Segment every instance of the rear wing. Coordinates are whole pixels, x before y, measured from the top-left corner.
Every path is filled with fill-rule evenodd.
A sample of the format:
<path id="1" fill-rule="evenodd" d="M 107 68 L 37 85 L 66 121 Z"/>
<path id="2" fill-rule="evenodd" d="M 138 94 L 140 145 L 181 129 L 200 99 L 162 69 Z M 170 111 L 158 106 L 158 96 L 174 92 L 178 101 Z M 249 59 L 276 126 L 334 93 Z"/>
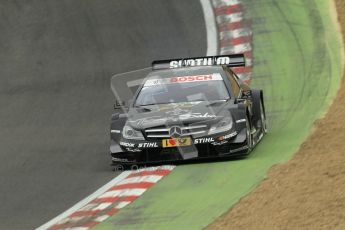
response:
<path id="1" fill-rule="evenodd" d="M 245 59 L 243 54 L 232 54 L 234 55 L 229 55 L 209 56 L 201 57 L 183 58 L 175 59 L 161 60 L 157 60 L 152 62 L 152 69 L 155 70 L 165 69 L 178 68 L 192 66 L 204 66 L 221 65 L 225 65 L 229 67 L 244 67 L 245 65 Z"/>

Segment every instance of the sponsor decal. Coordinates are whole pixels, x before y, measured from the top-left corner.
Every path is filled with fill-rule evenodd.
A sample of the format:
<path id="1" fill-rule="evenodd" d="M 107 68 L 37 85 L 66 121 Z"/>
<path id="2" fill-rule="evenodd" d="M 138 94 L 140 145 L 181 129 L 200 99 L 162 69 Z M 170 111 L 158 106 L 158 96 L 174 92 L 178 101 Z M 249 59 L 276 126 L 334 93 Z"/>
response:
<path id="1" fill-rule="evenodd" d="M 194 82 L 207 81 L 212 81 L 223 80 L 220 74 L 221 73 L 215 73 L 211 74 L 204 75 L 178 76 L 169 78 L 165 78 L 149 79 L 144 83 L 144 87 L 147 87 L 159 85 L 173 84 L 178 83 Z"/>
<path id="2" fill-rule="evenodd" d="M 185 112 L 178 109 L 176 116 L 172 111 L 172 114 L 165 113 L 167 117 L 157 116 L 155 116 L 133 120 L 128 120 L 129 124 L 132 124 L 138 126 L 139 128 L 143 128 L 147 125 L 150 125 L 150 127 L 154 127 L 153 126 L 165 124 L 168 120 L 172 120 L 174 121 L 191 119 L 204 118 L 213 118 L 217 117 L 216 115 L 207 113 L 201 114 L 203 113 L 188 113 L 177 115 L 179 113 Z"/>
<path id="3" fill-rule="evenodd" d="M 213 118 L 217 117 L 216 115 L 207 113 L 201 114 L 203 113 L 188 113 L 177 115 L 179 113 L 185 112 L 183 111 L 179 111 L 175 112 L 177 113 L 175 116 L 174 113 L 170 114 L 166 113 L 167 117 L 155 116 L 147 118 L 143 118 L 135 120 L 128 120 L 129 123 L 132 124 L 139 126 L 140 128 L 144 128 L 147 125 L 153 126 L 157 125 L 161 125 L 163 123 L 165 124 L 169 119 L 174 121 L 191 119 L 204 118 Z"/>
<path id="4" fill-rule="evenodd" d="M 174 110 L 168 111 L 167 110 L 166 114 L 172 116 L 177 116 L 183 114 L 185 114 L 189 112 L 190 111 L 179 108 L 175 108 Z"/>
<path id="5" fill-rule="evenodd" d="M 214 138 L 210 137 L 206 138 L 199 138 L 194 140 L 194 144 L 200 144 L 214 142 Z"/>
<path id="6" fill-rule="evenodd" d="M 160 85 L 167 84 L 166 79 L 160 78 L 158 79 L 151 79 L 147 80 L 144 84 L 144 87 L 154 86 L 156 85 Z"/>
<path id="7" fill-rule="evenodd" d="M 175 109 L 189 109 L 195 105 L 196 105 L 202 102 L 200 101 L 193 101 L 191 102 L 172 103 L 170 104 L 159 105 L 159 110 L 161 111 Z M 169 111 L 165 112 L 167 113 L 171 112 Z M 188 112 L 188 110 L 184 110 L 187 112 Z"/>
<path id="8" fill-rule="evenodd" d="M 133 149 L 134 148 L 126 148 L 127 151 L 132 152 L 141 152 L 142 150 L 137 148 Z"/>
<path id="9" fill-rule="evenodd" d="M 143 143 L 139 143 L 138 145 L 138 148 L 155 148 L 159 147 L 157 143 L 155 142 L 147 142 Z"/>
<path id="10" fill-rule="evenodd" d="M 216 139 L 219 141 L 223 141 L 232 137 L 233 137 L 237 135 L 237 134 L 236 130 L 235 132 L 222 136 L 220 136 Z"/>
<path id="11" fill-rule="evenodd" d="M 218 65 L 227 65 L 231 64 L 231 60 L 230 57 L 204 57 L 206 58 L 187 59 L 179 60 L 175 60 L 170 62 L 170 68 L 176 68 L 184 66 L 199 66 Z"/>
<path id="12" fill-rule="evenodd" d="M 126 162 L 129 162 L 129 160 L 124 158 L 118 158 L 112 157 L 112 161 Z"/>
<path id="13" fill-rule="evenodd" d="M 129 120 L 128 122 L 131 124 L 135 124 L 140 127 L 142 128 L 148 124 L 152 125 L 152 126 L 156 124 L 158 125 L 167 121 L 167 118 L 159 116 L 151 116 L 153 117 L 142 118 L 135 120 Z"/>
<path id="14" fill-rule="evenodd" d="M 237 134 L 236 130 L 235 132 L 225 135 L 224 134 L 224 139 L 228 139 L 237 135 Z"/>
<path id="15" fill-rule="evenodd" d="M 155 142 L 150 142 L 138 143 L 137 148 L 135 149 L 130 149 L 135 147 L 135 144 L 134 143 L 124 142 L 120 142 L 120 145 L 128 148 L 125 149 L 129 151 L 134 151 L 134 152 L 138 151 L 142 151 L 138 148 L 155 148 L 159 147 L 157 143 Z"/>
<path id="16" fill-rule="evenodd" d="M 164 139 L 162 140 L 162 144 L 163 148 L 174 147 L 189 146 L 193 143 L 192 142 L 190 137 L 186 138 L 178 138 Z"/>
<path id="17" fill-rule="evenodd" d="M 215 146 L 222 145 L 228 143 L 228 141 L 226 140 L 224 140 L 220 142 L 216 142 L 210 143 Z"/>
<path id="18" fill-rule="evenodd" d="M 187 113 L 189 114 L 184 114 L 179 116 L 180 119 L 198 118 L 215 118 L 216 116 L 217 115 L 207 113 L 203 114 L 199 113 Z"/>
<path id="19" fill-rule="evenodd" d="M 133 148 L 135 145 L 134 143 L 124 142 L 120 141 L 120 144 L 121 146 Z"/>
<path id="20" fill-rule="evenodd" d="M 186 76 L 176 77 L 170 78 L 170 82 L 173 83 L 191 82 L 196 81 L 207 81 L 218 80 L 213 77 L 213 74 L 208 74 L 210 75 L 204 75 L 190 76 Z M 220 80 L 222 80 L 221 78 Z M 218 79 L 218 76 L 217 77 Z"/>

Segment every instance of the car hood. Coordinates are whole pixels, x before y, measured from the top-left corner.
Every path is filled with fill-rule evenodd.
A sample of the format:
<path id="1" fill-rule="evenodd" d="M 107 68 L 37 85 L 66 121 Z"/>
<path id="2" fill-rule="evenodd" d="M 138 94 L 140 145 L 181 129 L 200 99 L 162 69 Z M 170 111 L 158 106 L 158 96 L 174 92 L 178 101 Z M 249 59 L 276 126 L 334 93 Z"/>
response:
<path id="1" fill-rule="evenodd" d="M 193 123 L 207 123 L 212 124 L 217 122 L 225 116 L 220 115 L 224 108 L 229 102 L 225 101 L 218 101 L 216 102 L 197 102 L 175 103 L 168 104 L 150 105 L 130 108 L 128 115 L 128 119 L 127 121 L 129 125 L 138 130 L 143 129 L 160 126 L 187 125 Z"/>

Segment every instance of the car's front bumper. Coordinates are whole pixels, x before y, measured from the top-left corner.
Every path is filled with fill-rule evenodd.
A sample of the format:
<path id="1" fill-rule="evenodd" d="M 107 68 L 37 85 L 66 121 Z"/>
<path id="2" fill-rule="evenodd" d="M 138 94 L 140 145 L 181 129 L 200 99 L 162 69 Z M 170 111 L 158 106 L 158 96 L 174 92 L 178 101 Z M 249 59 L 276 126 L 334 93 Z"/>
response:
<path id="1" fill-rule="evenodd" d="M 152 141 L 136 141 L 122 140 L 118 142 L 112 141 L 111 150 L 112 162 L 115 164 L 134 164 L 151 163 L 164 162 L 183 161 L 195 159 L 200 159 L 215 158 L 229 156 L 235 156 L 247 154 L 248 149 L 246 141 L 246 135 L 244 129 L 240 133 L 234 132 L 227 133 L 220 135 L 198 138 L 192 139 L 192 145 L 183 147 L 172 147 L 164 148 L 162 145 L 162 140 L 156 142 Z"/>

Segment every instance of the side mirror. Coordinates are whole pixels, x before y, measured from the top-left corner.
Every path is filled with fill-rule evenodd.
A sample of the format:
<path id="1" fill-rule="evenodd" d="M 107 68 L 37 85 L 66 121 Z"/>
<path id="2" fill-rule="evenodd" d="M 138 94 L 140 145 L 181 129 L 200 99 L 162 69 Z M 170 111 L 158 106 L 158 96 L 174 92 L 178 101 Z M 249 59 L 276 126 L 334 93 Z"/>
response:
<path id="1" fill-rule="evenodd" d="M 126 103 L 127 102 L 123 101 L 116 100 L 114 104 L 115 105 L 113 105 L 115 110 L 120 109 L 124 107 L 126 107 Z"/>
<path id="2" fill-rule="evenodd" d="M 235 100 L 235 104 L 241 103 L 245 102 L 246 99 L 242 98 L 236 98 Z"/>
<path id="3" fill-rule="evenodd" d="M 113 105 L 115 110 L 122 109 L 127 110 L 129 108 L 133 101 L 133 99 L 130 100 L 126 102 L 127 101 L 124 101 L 116 100 L 114 105 Z"/>
<path id="4" fill-rule="evenodd" d="M 245 90 L 243 91 L 242 92 L 242 97 L 240 98 L 245 99 L 250 99 L 252 96 L 252 91 L 250 90 Z"/>

